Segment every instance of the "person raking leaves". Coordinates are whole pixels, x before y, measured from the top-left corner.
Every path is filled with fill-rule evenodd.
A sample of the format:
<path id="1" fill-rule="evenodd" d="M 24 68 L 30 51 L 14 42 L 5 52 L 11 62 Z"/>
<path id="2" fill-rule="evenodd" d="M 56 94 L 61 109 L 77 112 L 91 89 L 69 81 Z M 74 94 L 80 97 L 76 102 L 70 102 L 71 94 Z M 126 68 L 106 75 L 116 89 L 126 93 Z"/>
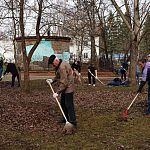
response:
<path id="1" fill-rule="evenodd" d="M 88 80 L 89 84 L 87 85 L 91 85 L 91 83 L 92 83 L 94 87 L 96 82 L 95 79 L 97 79 L 97 70 L 94 64 L 95 63 L 91 63 L 88 67 Z"/>
<path id="2" fill-rule="evenodd" d="M 76 116 L 74 108 L 73 96 L 74 92 L 74 82 L 73 78 L 72 69 L 69 63 L 63 61 L 54 55 L 52 55 L 49 57 L 48 64 L 51 64 L 55 69 L 55 78 L 50 80 L 48 81 L 50 81 L 52 85 L 57 85 L 57 86 L 54 93 L 53 94 L 53 98 L 57 98 L 60 94 L 61 99 L 60 100 L 60 104 L 64 113 L 66 118 L 62 118 L 64 119 L 60 121 L 63 123 L 67 122 L 66 121 L 65 119 L 67 118 L 67 121 L 72 125 L 68 127 L 70 128 L 64 130 L 65 134 L 73 134 L 76 129 L 77 125 Z"/>
<path id="3" fill-rule="evenodd" d="M 150 115 L 150 54 L 148 55 L 147 56 L 147 61 L 144 67 L 142 75 L 142 80 L 137 91 L 139 93 L 141 93 L 143 88 L 147 81 L 148 83 L 148 107 L 146 112 L 145 115 Z"/>
<path id="4" fill-rule="evenodd" d="M 6 62 L 4 64 L 6 68 L 5 73 L 4 71 L 4 75 L 10 72 L 12 75 L 12 80 L 11 87 L 14 87 L 15 79 L 17 76 L 18 83 L 18 87 L 20 87 L 20 80 L 18 70 L 20 70 L 19 68 L 17 69 L 16 65 L 14 63 L 10 63 Z"/>
<path id="5" fill-rule="evenodd" d="M 73 71 L 73 73 L 75 77 L 75 80 L 77 77 L 77 81 L 78 79 L 79 83 L 83 83 L 81 81 L 81 66 L 80 61 L 75 61 L 71 66 L 71 67 Z"/>

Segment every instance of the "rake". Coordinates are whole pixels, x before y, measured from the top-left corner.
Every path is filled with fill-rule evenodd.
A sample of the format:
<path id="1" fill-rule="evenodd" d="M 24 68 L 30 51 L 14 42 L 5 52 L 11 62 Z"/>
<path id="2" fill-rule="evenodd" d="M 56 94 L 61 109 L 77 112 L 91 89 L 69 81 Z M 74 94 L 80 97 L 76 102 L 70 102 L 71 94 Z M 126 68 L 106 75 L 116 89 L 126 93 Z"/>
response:
<path id="1" fill-rule="evenodd" d="M 98 77 L 97 79 L 94 75 L 94 73 L 93 75 L 89 69 L 89 73 L 96 79 L 103 85 L 105 85 L 101 80 L 100 81 Z"/>
<path id="2" fill-rule="evenodd" d="M 121 117 L 122 119 L 127 121 L 128 117 L 128 112 L 131 106 L 132 106 L 139 94 L 138 92 L 134 98 L 131 103 L 123 113 L 122 111 Z"/>
<path id="3" fill-rule="evenodd" d="M 74 125 L 70 123 L 67 119 L 61 106 L 57 97 L 55 99 L 59 107 L 64 118 L 66 122 L 66 123 L 63 129 L 63 132 L 71 132 L 73 129 Z M 49 79 L 46 80 L 46 81 L 50 87 L 54 95 L 54 93 L 55 93 L 53 88 Z"/>

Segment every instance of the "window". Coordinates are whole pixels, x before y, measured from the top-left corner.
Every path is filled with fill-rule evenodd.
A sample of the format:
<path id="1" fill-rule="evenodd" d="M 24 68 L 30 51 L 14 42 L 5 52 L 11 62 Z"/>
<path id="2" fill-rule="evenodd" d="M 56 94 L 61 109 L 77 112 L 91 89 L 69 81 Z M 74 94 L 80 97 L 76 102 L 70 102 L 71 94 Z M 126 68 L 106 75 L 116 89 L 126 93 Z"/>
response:
<path id="1" fill-rule="evenodd" d="M 84 53 L 83 58 L 88 58 L 88 53 Z"/>

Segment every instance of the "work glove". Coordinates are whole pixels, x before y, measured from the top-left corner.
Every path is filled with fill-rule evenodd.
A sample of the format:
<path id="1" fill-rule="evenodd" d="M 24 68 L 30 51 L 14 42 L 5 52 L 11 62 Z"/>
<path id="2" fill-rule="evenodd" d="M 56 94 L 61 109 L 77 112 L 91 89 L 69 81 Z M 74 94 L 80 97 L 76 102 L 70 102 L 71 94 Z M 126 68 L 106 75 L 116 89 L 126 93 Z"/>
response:
<path id="1" fill-rule="evenodd" d="M 57 98 L 58 96 L 58 94 L 57 93 L 53 93 L 53 98 Z"/>
<path id="2" fill-rule="evenodd" d="M 54 80 L 50 79 L 45 80 L 51 83 L 53 83 L 53 81 Z"/>
<path id="3" fill-rule="evenodd" d="M 137 93 L 141 93 L 144 86 L 146 82 L 147 81 L 141 81 L 141 82 L 137 91 Z"/>

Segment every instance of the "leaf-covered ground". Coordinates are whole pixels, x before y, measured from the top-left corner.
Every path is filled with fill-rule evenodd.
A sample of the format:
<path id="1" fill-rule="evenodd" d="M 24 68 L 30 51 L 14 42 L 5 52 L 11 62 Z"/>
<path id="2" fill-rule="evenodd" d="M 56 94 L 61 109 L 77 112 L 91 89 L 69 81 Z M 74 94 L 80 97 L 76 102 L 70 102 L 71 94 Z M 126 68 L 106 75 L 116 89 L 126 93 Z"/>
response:
<path id="1" fill-rule="evenodd" d="M 132 89 L 129 87 L 110 87 L 104 86 L 98 83 L 95 88 L 86 84 L 80 85 L 76 85 L 76 91 L 74 97 L 75 106 L 78 123 L 77 133 L 70 135 L 63 135 L 61 132 L 64 125 L 57 122 L 62 116 L 56 102 L 52 97 L 52 92 L 44 80 L 40 80 L 31 82 L 32 92 L 29 94 L 24 93 L 20 88 L 10 88 L 10 82 L 0 82 L 0 149 L 5 150 L 76 150 L 150 150 L 150 118 L 143 115 L 147 107 L 146 98 L 147 100 L 147 95 L 146 91 L 139 95 L 133 106 L 131 108 L 129 112 L 128 121 L 119 121 L 120 113 L 124 111 L 136 95 L 136 89 Z"/>

